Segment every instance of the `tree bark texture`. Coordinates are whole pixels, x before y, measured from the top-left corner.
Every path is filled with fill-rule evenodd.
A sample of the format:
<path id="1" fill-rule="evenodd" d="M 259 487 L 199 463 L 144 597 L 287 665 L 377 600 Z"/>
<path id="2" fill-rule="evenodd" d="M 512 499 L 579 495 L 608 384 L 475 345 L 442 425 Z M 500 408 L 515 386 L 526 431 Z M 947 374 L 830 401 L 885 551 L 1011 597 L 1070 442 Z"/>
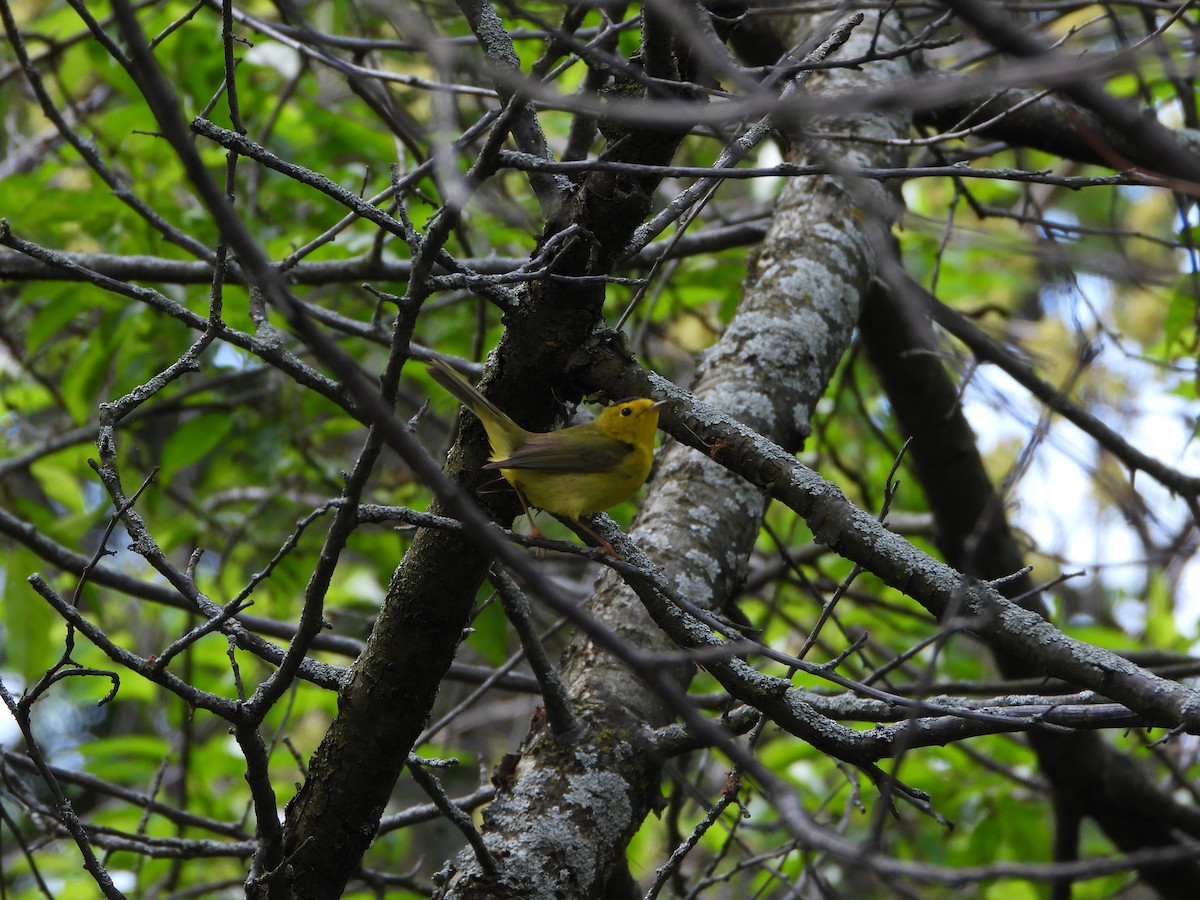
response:
<path id="1" fill-rule="evenodd" d="M 470 852 L 459 854 L 440 898 L 604 898 L 613 880 L 623 878 L 625 846 L 648 812 L 659 804 L 660 759 L 649 730 L 672 720 L 672 712 L 661 696 L 616 660 L 580 636 L 565 652 L 563 677 L 587 731 L 573 746 L 563 747 L 544 729 L 527 738 L 513 784 L 500 793 L 484 814 L 486 843 L 504 864 L 499 879 L 488 879 Z M 704 354 L 693 389 L 696 396 L 787 448 L 797 450 L 809 430 L 808 419 L 840 357 L 849 345 L 860 306 L 874 275 L 873 253 L 862 210 L 894 210 L 896 199 L 875 185 L 849 184 L 835 176 L 791 180 L 780 197 L 766 238 L 748 273 L 738 313 L 716 345 Z M 631 537 L 663 568 L 672 587 L 691 602 L 718 614 L 736 599 L 766 506 L 759 489 L 692 449 L 669 441 L 661 452 Z M 798 138 L 807 130 L 851 133 L 879 140 L 906 136 L 910 124 L 903 115 L 875 115 L 847 121 L 782 123 L 796 137 L 793 160 L 835 153 L 849 165 L 898 165 L 905 151 L 876 143 L 849 143 L 832 148 Z M 678 649 L 657 627 L 632 591 L 609 572 L 587 605 L 593 616 L 650 654 Z M 862 87 L 900 78 L 911 71 L 908 57 L 850 70 L 833 69 L 812 86 Z M 869 15 L 840 53 L 853 58 L 869 47 L 876 20 Z M 814 19 L 795 24 L 794 41 L 821 40 L 834 22 Z M 887 15 L 878 34 L 878 47 L 893 47 L 903 39 L 894 15 Z M 675 673 L 681 686 L 691 677 L 689 667 Z"/>

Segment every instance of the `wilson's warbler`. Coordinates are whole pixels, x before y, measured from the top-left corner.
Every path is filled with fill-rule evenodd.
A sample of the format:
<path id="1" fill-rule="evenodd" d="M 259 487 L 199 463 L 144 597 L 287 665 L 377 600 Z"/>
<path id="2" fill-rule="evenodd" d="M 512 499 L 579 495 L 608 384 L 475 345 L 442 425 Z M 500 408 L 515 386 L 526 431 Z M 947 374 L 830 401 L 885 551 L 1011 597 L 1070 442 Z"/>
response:
<path id="1" fill-rule="evenodd" d="M 606 552 L 617 555 L 609 543 L 581 521 L 581 516 L 602 511 L 627 499 L 645 482 L 651 468 L 654 438 L 662 403 L 643 398 L 625 401 L 604 409 L 593 421 L 546 433 L 533 433 L 522 428 L 445 362 L 435 358 L 427 369 L 432 378 L 481 419 L 493 451 L 486 469 L 497 469 L 515 489 L 536 537 L 540 535 L 529 509 L 530 505 L 567 518 L 591 535 Z"/>

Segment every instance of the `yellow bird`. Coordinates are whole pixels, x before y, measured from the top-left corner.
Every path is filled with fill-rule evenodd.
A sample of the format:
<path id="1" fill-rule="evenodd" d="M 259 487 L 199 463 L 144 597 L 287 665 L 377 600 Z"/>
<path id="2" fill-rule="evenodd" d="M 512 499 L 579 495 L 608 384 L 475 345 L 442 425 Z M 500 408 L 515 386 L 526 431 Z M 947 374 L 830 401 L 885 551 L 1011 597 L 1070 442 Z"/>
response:
<path id="1" fill-rule="evenodd" d="M 659 411 L 666 403 L 643 398 L 628 400 L 603 409 L 593 421 L 545 433 L 535 433 L 523 429 L 444 361 L 435 357 L 427 370 L 433 379 L 481 419 L 493 451 L 486 469 L 497 469 L 515 489 L 536 536 L 541 536 L 529 509 L 530 505 L 569 519 L 593 537 L 604 551 L 617 556 L 611 545 L 581 520 L 581 516 L 599 512 L 626 500 L 644 483 L 650 471 Z"/>

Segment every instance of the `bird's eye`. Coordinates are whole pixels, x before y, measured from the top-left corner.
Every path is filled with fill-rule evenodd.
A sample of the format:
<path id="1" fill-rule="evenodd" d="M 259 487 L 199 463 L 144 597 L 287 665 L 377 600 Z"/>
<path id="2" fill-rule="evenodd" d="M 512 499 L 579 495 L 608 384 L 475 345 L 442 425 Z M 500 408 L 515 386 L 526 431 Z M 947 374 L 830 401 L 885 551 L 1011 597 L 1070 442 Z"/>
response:
<path id="1" fill-rule="evenodd" d="M 629 407 L 624 407 L 621 411 L 621 416 L 628 416 L 632 414 L 632 409 Z"/>

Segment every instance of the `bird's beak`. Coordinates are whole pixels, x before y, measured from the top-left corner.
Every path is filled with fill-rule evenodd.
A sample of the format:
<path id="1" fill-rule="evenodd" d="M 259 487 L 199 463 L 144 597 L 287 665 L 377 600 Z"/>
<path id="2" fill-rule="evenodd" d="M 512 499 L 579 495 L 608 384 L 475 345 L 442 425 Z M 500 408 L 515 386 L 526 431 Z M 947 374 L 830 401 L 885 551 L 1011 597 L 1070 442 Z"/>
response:
<path id="1" fill-rule="evenodd" d="M 671 400 L 661 400 L 652 404 L 647 410 L 656 412 L 660 411 L 670 404 Z"/>

